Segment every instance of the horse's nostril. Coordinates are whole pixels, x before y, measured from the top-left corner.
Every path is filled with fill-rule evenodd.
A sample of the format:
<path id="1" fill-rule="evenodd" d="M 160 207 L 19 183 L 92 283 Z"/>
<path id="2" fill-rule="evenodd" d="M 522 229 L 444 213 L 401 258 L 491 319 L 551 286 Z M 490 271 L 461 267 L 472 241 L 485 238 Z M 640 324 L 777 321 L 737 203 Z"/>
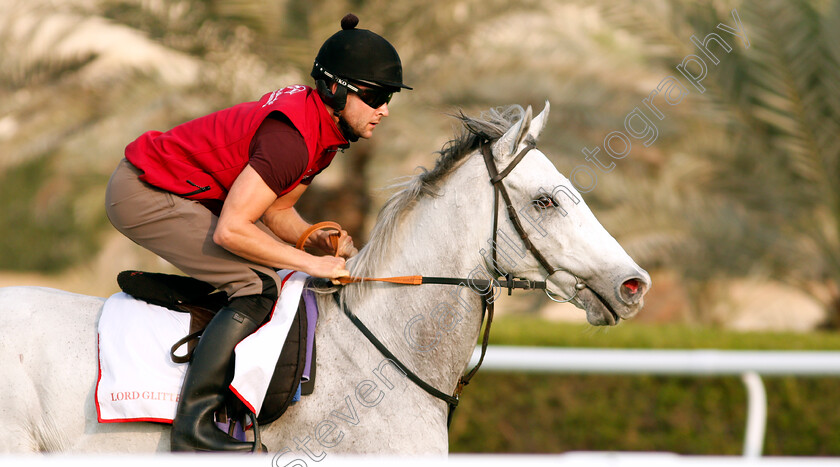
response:
<path id="1" fill-rule="evenodd" d="M 622 283 L 619 289 L 619 294 L 622 301 L 627 304 L 630 305 L 637 303 L 643 294 L 644 282 L 635 278 L 631 278 Z"/>
<path id="2" fill-rule="evenodd" d="M 640 287 L 640 282 L 635 279 L 631 279 L 623 283 L 623 287 L 631 296 L 636 294 Z"/>

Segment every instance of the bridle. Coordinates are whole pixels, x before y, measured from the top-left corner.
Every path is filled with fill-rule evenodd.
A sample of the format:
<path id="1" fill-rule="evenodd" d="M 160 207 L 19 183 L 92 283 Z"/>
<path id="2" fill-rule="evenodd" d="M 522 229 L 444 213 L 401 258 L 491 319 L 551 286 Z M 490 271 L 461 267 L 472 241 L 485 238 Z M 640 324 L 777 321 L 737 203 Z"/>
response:
<path id="1" fill-rule="evenodd" d="M 563 303 L 573 300 L 587 285 L 577 276 L 561 267 L 553 267 L 530 239 L 511 200 L 503 181 L 531 150 L 537 148 L 533 141 L 528 141 L 523 149 L 519 151 L 506 168 L 499 172 L 493 157 L 490 141 L 484 140 L 479 146 L 494 190 L 492 256 L 493 266 L 497 265 L 497 250 L 499 201 L 500 195 L 505 205 L 507 215 L 525 247 L 548 273 L 545 281 L 532 281 L 524 279 L 515 279 L 507 272 L 502 278 L 493 280 L 482 280 L 446 277 L 408 276 L 383 278 L 349 277 L 338 278 L 338 282 L 342 284 L 376 281 L 408 285 L 432 284 L 455 285 L 464 285 L 468 282 L 480 290 L 490 291 L 495 284 L 508 289 L 508 296 L 515 289 L 531 290 L 541 288 L 552 301 Z M 351 321 L 380 352 L 394 363 L 409 379 L 431 395 L 446 402 L 449 406 L 448 425 L 458 404 L 461 392 L 479 369 L 485 357 L 493 318 L 495 301 L 488 301 L 487 294 L 482 294 L 482 315 L 479 330 L 483 324 L 484 329 L 479 360 L 474 367 L 460 378 L 452 396 L 433 387 L 407 368 L 364 324 L 353 312 L 346 307 L 341 299 L 340 294 L 336 291 L 333 296 L 338 306 Z M 576 279 L 573 294 L 569 299 L 559 299 L 547 289 L 546 282 L 548 277 L 560 271 L 565 271 Z M 336 223 L 327 222 L 314 225 L 301 236 L 297 246 L 302 249 L 307 237 L 316 230 L 325 229 L 341 230 Z M 337 247 L 337 238 L 334 243 Z"/>
<path id="2" fill-rule="evenodd" d="M 548 274 L 545 280 L 556 272 L 564 271 L 572 275 L 575 279 L 574 293 L 570 298 L 561 300 L 554 297 L 547 287 L 542 287 L 549 299 L 559 303 L 569 302 L 575 298 L 578 292 L 586 287 L 585 283 L 576 275 L 560 267 L 553 267 L 531 241 L 523 226 L 518 214 L 513 206 L 506 187 L 503 181 L 527 154 L 537 147 L 533 141 L 529 141 L 523 149 L 518 153 L 507 167 L 502 172 L 498 172 L 489 142 L 485 141 L 481 146 L 481 152 L 494 189 L 493 228 L 492 255 L 493 265 L 497 264 L 498 209 L 499 194 L 504 201 L 508 217 L 524 245 L 531 253 Z"/>

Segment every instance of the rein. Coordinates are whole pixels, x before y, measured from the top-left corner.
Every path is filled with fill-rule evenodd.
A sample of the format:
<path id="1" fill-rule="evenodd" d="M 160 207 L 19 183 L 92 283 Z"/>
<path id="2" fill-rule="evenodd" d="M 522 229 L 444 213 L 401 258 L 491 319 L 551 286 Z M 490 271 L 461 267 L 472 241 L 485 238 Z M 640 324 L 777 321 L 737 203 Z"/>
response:
<path id="1" fill-rule="evenodd" d="M 450 425 L 462 391 L 482 365 L 488 345 L 491 326 L 494 317 L 495 303 L 487 300 L 486 294 L 482 294 L 482 315 L 479 327 L 484 326 L 479 360 L 472 369 L 460 377 L 453 394 L 449 395 L 430 385 L 409 369 L 371 332 L 357 316 L 344 305 L 340 298 L 340 293 L 337 291 L 332 294 L 337 305 L 366 338 L 386 357 L 392 361 L 410 380 L 429 394 L 447 403 L 449 408 L 447 426 Z M 480 147 L 494 192 L 492 255 L 493 264 L 497 264 L 498 209 L 500 194 L 505 204 L 507 214 L 524 245 L 548 273 L 546 278 L 559 271 L 566 271 L 562 268 L 552 267 L 545 257 L 531 242 L 513 205 L 503 180 L 536 145 L 529 141 L 505 169 L 499 172 L 495 163 L 489 141 L 483 141 Z M 333 283 L 338 283 L 342 285 L 372 281 L 406 285 L 436 284 L 441 285 L 464 285 L 470 283 L 480 290 L 489 290 L 495 284 L 502 285 L 511 294 L 513 289 L 533 290 L 543 289 L 550 299 L 557 302 L 568 302 L 575 298 L 579 290 L 586 287 L 585 283 L 572 273 L 576 281 L 574 293 L 570 299 L 556 300 L 548 290 L 545 281 L 532 281 L 524 279 L 514 279 L 509 273 L 497 280 L 480 280 L 446 277 L 416 276 L 402 276 L 378 278 L 348 276 L 334 279 Z M 308 228 L 298 241 L 296 247 L 301 250 L 309 236 L 317 230 L 337 230 L 339 234 L 332 234 L 330 240 L 338 255 L 338 246 L 341 228 L 336 222 L 321 222 Z"/>

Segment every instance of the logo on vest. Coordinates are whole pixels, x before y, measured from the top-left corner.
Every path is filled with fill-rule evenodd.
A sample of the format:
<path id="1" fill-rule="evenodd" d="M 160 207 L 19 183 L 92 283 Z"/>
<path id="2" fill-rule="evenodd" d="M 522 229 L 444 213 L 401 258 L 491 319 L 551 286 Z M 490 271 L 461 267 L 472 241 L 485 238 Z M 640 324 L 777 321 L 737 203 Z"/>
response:
<path id="1" fill-rule="evenodd" d="M 265 107 L 271 105 L 278 100 L 280 96 L 284 95 L 292 95 L 306 90 L 306 87 L 302 85 L 293 85 L 282 89 L 274 91 L 271 93 L 266 103 L 261 107 Z"/>

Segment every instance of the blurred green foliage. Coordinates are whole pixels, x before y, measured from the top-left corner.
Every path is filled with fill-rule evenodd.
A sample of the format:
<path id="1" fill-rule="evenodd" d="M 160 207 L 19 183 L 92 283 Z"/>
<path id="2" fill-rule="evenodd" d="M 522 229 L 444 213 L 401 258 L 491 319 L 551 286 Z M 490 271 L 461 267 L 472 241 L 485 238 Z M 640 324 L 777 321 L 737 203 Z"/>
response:
<path id="1" fill-rule="evenodd" d="M 0 255 L 3 259 L 4 268 L 14 270 L 37 270 L 47 272 L 56 272 L 76 263 L 85 261 L 99 249 L 99 235 L 107 221 L 101 214 L 105 211 L 101 202 L 95 209 L 89 201 L 90 195 L 97 196 L 98 190 L 90 193 L 90 186 L 97 187 L 103 183 L 103 176 L 94 174 L 61 174 L 53 166 L 54 158 L 46 155 L 16 166 L 0 175 L 0 199 L 4 200 L 0 216 Z"/>

